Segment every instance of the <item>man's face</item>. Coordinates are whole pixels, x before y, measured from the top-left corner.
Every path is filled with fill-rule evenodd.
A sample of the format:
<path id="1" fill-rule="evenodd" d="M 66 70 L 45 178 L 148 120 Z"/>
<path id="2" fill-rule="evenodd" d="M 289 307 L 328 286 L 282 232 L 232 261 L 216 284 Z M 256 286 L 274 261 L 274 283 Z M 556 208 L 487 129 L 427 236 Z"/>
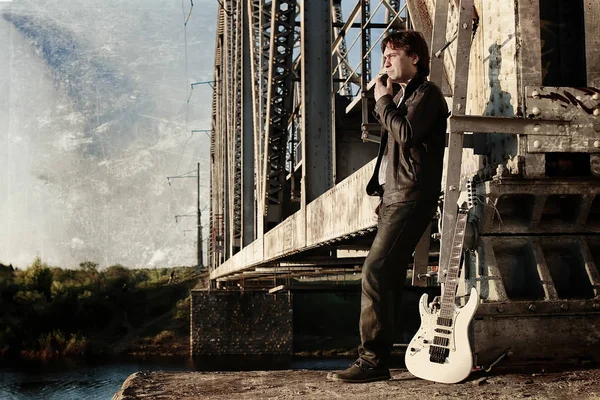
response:
<path id="1" fill-rule="evenodd" d="M 383 53 L 384 63 L 384 68 L 392 82 L 399 83 L 407 83 L 416 74 L 417 70 L 416 65 L 419 59 L 417 55 L 413 55 L 409 56 L 406 54 L 404 49 L 400 48 L 395 49 L 388 43 Z"/>

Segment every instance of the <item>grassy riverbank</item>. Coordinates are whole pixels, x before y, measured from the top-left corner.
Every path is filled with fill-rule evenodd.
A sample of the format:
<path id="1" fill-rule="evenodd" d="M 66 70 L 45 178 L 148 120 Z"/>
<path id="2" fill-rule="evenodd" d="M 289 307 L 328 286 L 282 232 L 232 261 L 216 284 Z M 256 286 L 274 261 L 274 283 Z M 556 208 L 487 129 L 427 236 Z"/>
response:
<path id="1" fill-rule="evenodd" d="M 181 267 L 154 269 L 129 269 L 117 264 L 102 270 L 93 262 L 81 263 L 78 269 L 66 269 L 50 266 L 38 259 L 28 268 L 22 271 L 0 264 L 0 359 L 51 360 L 67 357 L 86 358 L 111 357 L 121 355 L 150 356 L 189 355 L 189 291 L 201 281 L 203 276 L 196 273 L 195 268 Z M 175 279 L 170 282 L 172 272 Z"/>
<path id="2" fill-rule="evenodd" d="M 156 269 L 129 269 L 117 264 L 102 270 L 93 262 L 84 262 L 76 270 L 49 266 L 38 259 L 29 268 L 22 270 L 0 265 L 0 360 L 16 360 L 47 361 L 65 358 L 89 359 L 173 357 L 188 357 L 190 353 L 190 289 L 206 285 L 207 273 L 197 274 L 194 267 L 180 267 Z M 294 293 L 294 353 L 304 356 L 330 356 L 339 355 L 354 356 L 359 342 L 358 325 L 360 310 L 360 278 L 345 282 L 345 286 L 356 288 L 345 293 Z M 418 327 L 417 301 L 422 291 L 407 290 L 400 310 L 403 324 L 397 331 L 397 343 L 406 343 Z M 172 272 L 176 278 L 170 283 Z"/>

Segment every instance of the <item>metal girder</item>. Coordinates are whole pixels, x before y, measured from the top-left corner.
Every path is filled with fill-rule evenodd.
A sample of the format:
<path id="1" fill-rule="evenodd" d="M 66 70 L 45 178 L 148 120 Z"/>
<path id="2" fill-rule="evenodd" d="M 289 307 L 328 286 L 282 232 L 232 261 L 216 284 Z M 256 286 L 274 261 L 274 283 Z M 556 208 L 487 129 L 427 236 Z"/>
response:
<path id="1" fill-rule="evenodd" d="M 463 132 L 456 132 L 450 136 L 448 146 L 448 155 L 445 169 L 446 183 L 444 193 L 444 197 L 440 260 L 440 272 L 438 278 L 440 282 L 445 282 L 445 268 L 449 261 L 452 250 L 451 246 L 454 226 L 456 225 L 457 205 L 460 189 L 460 179 L 463 151 Z M 473 0 L 461 0 L 459 7 L 459 18 L 457 44 L 453 90 L 452 114 L 457 116 L 465 115 L 471 43 Z"/>
<path id="2" fill-rule="evenodd" d="M 261 194 L 264 198 L 265 231 L 269 228 L 268 224 L 275 225 L 283 219 L 284 190 L 286 174 L 285 168 L 286 162 L 286 148 L 288 133 L 288 123 L 292 110 L 293 98 L 291 94 L 293 79 L 292 69 L 296 2 L 288 0 L 273 0 L 271 11 L 271 32 L 269 50 L 270 51 L 268 72 L 267 119 L 265 126 L 266 134 L 264 140 L 265 146 L 262 182 L 264 182 L 264 190 Z"/>
<path id="3" fill-rule="evenodd" d="M 226 114 L 227 106 L 226 100 L 227 96 L 222 95 L 226 92 L 225 80 L 226 74 L 226 53 L 224 48 L 227 44 L 226 33 L 226 13 L 223 8 L 219 8 L 217 34 L 215 49 L 215 66 L 214 79 L 216 83 L 213 93 L 213 113 L 211 143 L 211 209 L 210 222 L 212 242 L 210 263 L 212 271 L 222 263 L 224 258 L 224 236 L 225 190 L 225 163 L 226 149 L 225 144 L 226 122 L 227 118 Z"/>
<path id="4" fill-rule="evenodd" d="M 439 57 L 435 57 L 435 53 L 444 46 L 446 39 L 447 22 L 449 5 L 448 0 L 435 0 L 435 11 L 430 50 L 431 59 L 430 66 L 430 80 L 442 88 L 444 73 L 443 52 Z"/>
<path id="5" fill-rule="evenodd" d="M 329 6 L 322 2 L 303 0 L 301 11 L 301 52 L 303 56 L 301 62 L 302 93 L 301 98 L 302 128 L 302 153 L 303 157 L 302 168 L 304 179 L 301 198 L 303 206 L 320 196 L 333 186 L 333 139 L 332 102 L 331 59 L 330 55 L 331 43 L 331 15 Z"/>
<path id="6" fill-rule="evenodd" d="M 253 81 L 252 90 L 254 136 L 254 162 L 255 180 L 254 185 L 256 193 L 264 193 L 263 164 L 264 140 L 265 131 L 264 126 L 266 119 L 267 85 L 268 59 L 269 55 L 268 46 L 268 39 L 270 39 L 270 24 L 271 2 L 262 0 L 248 0 L 248 18 L 251 29 L 250 36 L 250 60 Z M 264 203 L 264 198 L 260 194 L 253 205 L 257 217 L 262 214 L 261 208 Z M 263 235 L 263 221 L 259 216 L 256 220 L 255 233 L 257 237 Z"/>
<path id="7" fill-rule="evenodd" d="M 587 86 L 596 87 L 600 87 L 600 72 L 597 66 L 600 64 L 600 2 L 589 1 L 584 4 L 585 9 L 584 13 L 585 23 L 586 60 L 587 74 Z"/>
<path id="8" fill-rule="evenodd" d="M 344 82 L 347 80 L 350 72 L 349 66 L 346 60 L 347 56 L 347 49 L 344 35 L 340 35 L 340 27 L 334 27 L 334 34 L 336 38 L 341 37 L 340 42 L 336 52 L 337 56 L 338 70 L 338 77 Z M 333 24 L 341 23 L 343 20 L 341 4 L 341 0 L 332 0 L 331 10 L 332 20 Z M 348 84 L 343 85 L 343 93 L 347 96 L 352 96 L 352 91 L 350 85 Z"/>
<path id="9" fill-rule="evenodd" d="M 251 3 L 241 0 L 242 14 L 240 24 L 243 28 L 241 33 L 242 41 L 242 66 L 241 78 L 242 94 L 242 113 L 241 117 L 242 125 L 241 135 L 242 141 L 242 155 L 241 159 L 242 167 L 242 194 L 241 236 L 240 248 L 248 245 L 256 238 L 255 233 L 256 210 L 255 203 L 255 192 L 254 188 L 255 182 L 254 117 L 253 87 L 255 83 L 252 65 L 251 54 L 253 25 L 252 24 Z"/>
<path id="10" fill-rule="evenodd" d="M 224 54 L 223 63 L 225 67 L 223 73 L 224 87 L 222 99 L 224 106 L 222 113 L 223 122 L 221 134 L 224 148 L 223 150 L 224 188 L 224 207 L 223 218 L 225 230 L 223 247 L 224 249 L 224 256 L 227 260 L 231 255 L 232 230 L 232 191 L 233 187 L 231 178 L 233 174 L 231 159 L 232 155 L 233 123 L 233 98 L 232 94 L 233 90 L 233 48 L 235 37 L 232 19 L 233 0 L 229 0 L 223 3 L 226 13 L 225 17 Z"/>
<path id="11" fill-rule="evenodd" d="M 452 115 L 449 119 L 449 131 L 453 134 L 461 134 L 465 132 L 484 133 L 499 133 L 514 134 L 537 135 L 544 135 L 567 136 L 571 135 L 571 125 L 570 121 L 560 120 L 537 120 L 514 117 L 492 117 L 486 116 L 464 115 Z"/>
<path id="12" fill-rule="evenodd" d="M 242 212 L 241 208 L 242 192 L 242 137 L 241 132 L 242 98 L 242 42 L 243 26 L 242 1 L 235 1 L 231 17 L 232 29 L 232 33 L 234 36 L 233 51 L 233 87 L 231 88 L 233 117 L 232 120 L 232 130 L 230 134 L 231 140 L 231 155 L 230 162 L 233 180 L 232 207 L 232 233 L 231 254 L 234 254 L 239 249 L 241 237 L 241 222 Z"/>

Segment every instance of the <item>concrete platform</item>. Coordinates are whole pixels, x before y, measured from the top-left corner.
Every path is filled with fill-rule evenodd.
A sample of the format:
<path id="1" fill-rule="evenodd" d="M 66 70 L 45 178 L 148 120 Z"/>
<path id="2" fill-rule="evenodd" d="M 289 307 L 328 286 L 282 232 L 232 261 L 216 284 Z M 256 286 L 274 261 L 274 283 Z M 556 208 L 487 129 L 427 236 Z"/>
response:
<path id="1" fill-rule="evenodd" d="M 392 369 L 392 380 L 363 384 L 348 384 L 330 381 L 326 378 L 328 371 L 300 370 L 231 372 L 139 372 L 132 375 L 125 381 L 121 390 L 113 396 L 113 400 L 152 399 L 170 400 L 199 399 L 227 400 L 232 399 L 342 399 L 346 400 L 363 399 L 428 399 L 432 398 L 451 399 L 484 399 L 505 400 L 519 398 L 550 399 L 600 399 L 600 368 L 592 369 L 556 372 L 518 373 L 509 373 L 489 375 L 473 373 L 465 383 L 451 385 L 439 384 L 417 379 L 404 369 Z"/>

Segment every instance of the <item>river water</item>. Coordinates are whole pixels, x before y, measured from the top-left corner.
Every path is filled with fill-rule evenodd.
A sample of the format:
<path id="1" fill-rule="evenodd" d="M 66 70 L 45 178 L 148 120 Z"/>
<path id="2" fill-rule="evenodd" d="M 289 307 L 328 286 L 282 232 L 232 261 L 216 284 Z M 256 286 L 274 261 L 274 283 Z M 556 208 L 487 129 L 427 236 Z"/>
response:
<path id="1" fill-rule="evenodd" d="M 127 376 L 139 371 L 155 371 L 230 370 L 269 369 L 335 369 L 346 368 L 352 360 L 345 358 L 327 358 L 323 359 L 311 358 L 278 359 L 266 358 L 254 359 L 226 358 L 206 358 L 192 361 L 180 359 L 176 359 L 146 362 L 124 362 L 105 364 L 68 364 L 13 366 L 4 365 L 0 367 L 0 400 L 38 399 L 43 400 L 90 400 L 95 399 L 110 400 L 115 392 L 119 390 Z"/>

